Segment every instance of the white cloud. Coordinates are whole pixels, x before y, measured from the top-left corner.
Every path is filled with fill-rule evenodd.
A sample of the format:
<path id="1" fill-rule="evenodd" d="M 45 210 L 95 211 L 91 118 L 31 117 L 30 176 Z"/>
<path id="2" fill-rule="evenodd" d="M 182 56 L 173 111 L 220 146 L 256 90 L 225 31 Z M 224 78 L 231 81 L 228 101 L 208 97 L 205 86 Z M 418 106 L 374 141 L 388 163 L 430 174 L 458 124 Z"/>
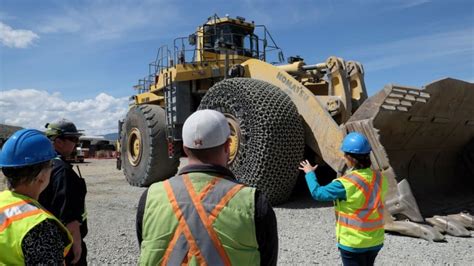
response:
<path id="1" fill-rule="evenodd" d="M 122 98 L 118 98 L 102 93 L 98 94 L 95 98 L 81 101 L 67 101 L 62 98 L 61 94 L 57 93 L 48 93 L 47 91 L 32 89 L 15 89 L 0 92 L 0 108 L 2 111 L 0 114 L 0 123 L 43 130 L 46 123 L 62 118 L 66 118 L 74 122 L 79 129 L 84 129 L 86 134 L 91 135 L 98 135 L 117 132 L 117 121 L 125 116 L 128 109 L 128 100 L 126 97 Z"/>
<path id="2" fill-rule="evenodd" d="M 8 47 L 15 48 L 25 48 L 31 45 L 35 40 L 40 37 L 35 33 L 33 31 L 20 29 L 14 29 L 4 23 L 0 22 L 0 42 L 4 45 Z"/>
<path id="3" fill-rule="evenodd" d="M 363 58 L 367 58 L 364 62 L 365 68 L 371 71 L 388 69 L 408 64 L 417 63 L 436 58 L 458 55 L 464 55 L 472 58 L 474 51 L 474 40 L 472 37 L 474 34 L 474 28 L 468 28 L 466 29 L 461 29 L 449 32 L 444 32 L 427 35 L 408 38 L 386 43 L 364 47 L 364 50 L 355 51 L 356 54 Z"/>

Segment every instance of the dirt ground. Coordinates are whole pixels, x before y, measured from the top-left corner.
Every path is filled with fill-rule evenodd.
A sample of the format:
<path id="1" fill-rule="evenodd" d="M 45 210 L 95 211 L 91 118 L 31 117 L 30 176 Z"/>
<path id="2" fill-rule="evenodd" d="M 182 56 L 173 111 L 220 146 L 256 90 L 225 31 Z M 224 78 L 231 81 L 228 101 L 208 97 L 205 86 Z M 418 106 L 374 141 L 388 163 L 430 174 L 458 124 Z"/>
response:
<path id="1" fill-rule="evenodd" d="M 145 189 L 129 186 L 121 171 L 115 170 L 115 160 L 96 160 L 86 159 L 86 163 L 79 164 L 81 174 L 86 180 L 88 188 L 87 203 L 89 233 L 85 240 L 88 247 L 88 261 L 91 265 L 104 264 L 136 264 L 139 254 L 135 230 L 135 216 L 139 198 Z M 341 264 L 334 236 L 334 213 L 331 204 L 317 202 L 304 195 L 275 208 L 278 222 L 279 234 L 279 265 L 307 265 L 311 264 L 334 265 Z M 429 265 L 472 265 L 474 258 L 474 238 L 458 238 L 447 236 L 447 241 L 443 243 L 435 243 L 415 238 L 386 234 L 385 244 L 376 261 L 376 265 L 412 265 L 416 264 Z"/>

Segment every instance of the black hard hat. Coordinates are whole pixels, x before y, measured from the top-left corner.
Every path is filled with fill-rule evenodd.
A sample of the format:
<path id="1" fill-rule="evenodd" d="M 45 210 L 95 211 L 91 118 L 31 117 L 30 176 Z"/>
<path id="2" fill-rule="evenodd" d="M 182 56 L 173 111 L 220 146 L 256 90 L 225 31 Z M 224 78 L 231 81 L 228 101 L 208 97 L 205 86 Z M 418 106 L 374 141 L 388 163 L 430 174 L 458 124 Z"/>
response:
<path id="1" fill-rule="evenodd" d="M 79 131 L 83 131 L 81 130 L 77 130 L 76 126 L 70 121 L 66 119 L 62 119 L 56 122 L 48 123 L 45 126 L 47 129 L 45 133 L 47 137 L 51 139 L 55 139 L 57 137 L 70 136 L 74 136 L 78 137 L 84 134 Z"/>

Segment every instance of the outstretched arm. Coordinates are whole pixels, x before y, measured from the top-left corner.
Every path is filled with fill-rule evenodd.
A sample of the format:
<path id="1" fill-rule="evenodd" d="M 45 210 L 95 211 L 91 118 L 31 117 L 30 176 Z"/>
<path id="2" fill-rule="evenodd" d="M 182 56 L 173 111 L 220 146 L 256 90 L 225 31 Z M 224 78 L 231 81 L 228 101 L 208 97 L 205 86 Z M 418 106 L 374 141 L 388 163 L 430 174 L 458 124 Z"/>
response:
<path id="1" fill-rule="evenodd" d="M 331 201 L 339 199 L 344 200 L 346 199 L 346 193 L 345 189 L 342 184 L 338 181 L 332 182 L 325 186 L 322 186 L 318 183 L 316 175 L 314 171 L 317 169 L 318 165 L 313 166 L 307 161 L 309 160 L 305 160 L 300 163 L 300 167 L 298 168 L 306 173 L 305 178 L 310 192 L 312 196 L 315 200 L 322 201 Z"/>

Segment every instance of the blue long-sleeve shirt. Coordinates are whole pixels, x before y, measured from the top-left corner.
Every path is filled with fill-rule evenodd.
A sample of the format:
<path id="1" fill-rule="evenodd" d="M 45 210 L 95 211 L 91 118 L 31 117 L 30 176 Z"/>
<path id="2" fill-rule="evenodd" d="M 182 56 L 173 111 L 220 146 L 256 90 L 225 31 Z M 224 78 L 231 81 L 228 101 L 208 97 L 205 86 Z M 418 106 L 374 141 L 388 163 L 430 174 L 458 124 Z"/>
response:
<path id="1" fill-rule="evenodd" d="M 322 201 L 333 201 L 338 199 L 342 200 L 346 200 L 346 191 L 342 184 L 338 181 L 332 182 L 325 186 L 322 186 L 318 183 L 316 175 L 314 171 L 306 173 L 305 177 L 308 187 L 312 196 L 315 200 Z"/>

